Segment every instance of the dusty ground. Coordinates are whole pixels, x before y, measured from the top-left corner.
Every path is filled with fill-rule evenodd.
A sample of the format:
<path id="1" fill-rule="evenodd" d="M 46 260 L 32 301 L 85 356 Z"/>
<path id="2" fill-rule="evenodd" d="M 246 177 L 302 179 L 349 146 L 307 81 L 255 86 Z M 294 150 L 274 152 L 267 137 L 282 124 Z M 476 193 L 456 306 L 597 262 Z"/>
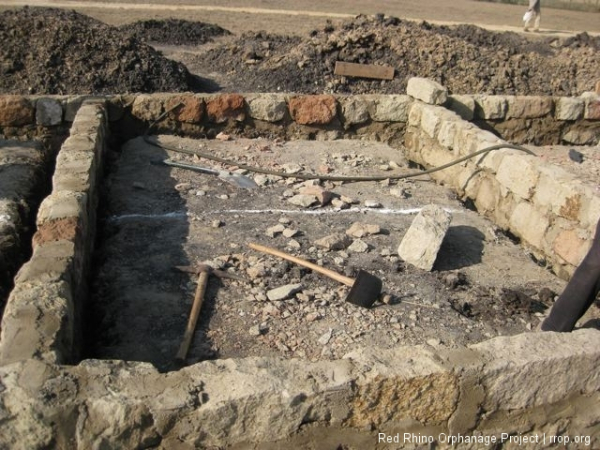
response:
<path id="1" fill-rule="evenodd" d="M 330 192 L 348 202 L 348 210 L 329 205 L 304 207 L 293 204 L 291 199 L 307 182 L 248 173 L 261 186 L 253 190 L 238 189 L 214 176 L 154 165 L 149 162 L 167 157 L 203 166 L 213 166 L 212 162 L 155 148 L 138 138 L 125 144 L 108 177 L 100 248 L 98 252 L 91 329 L 94 357 L 151 361 L 164 371 L 172 368 L 195 290 L 196 276 L 176 271 L 174 267 L 206 262 L 242 279 L 211 279 L 189 360 L 267 355 L 313 359 L 339 358 L 356 346 L 432 345 L 453 347 L 477 342 L 494 336 L 521 333 L 535 328 L 564 283 L 534 263 L 524 250 L 495 229 L 493 225 L 465 207 L 449 191 L 424 178 L 396 183 L 368 182 L 325 185 Z M 326 167 L 336 174 L 404 173 L 410 170 L 399 152 L 383 144 L 357 141 L 296 142 L 238 139 L 229 142 L 184 139 L 162 136 L 162 143 L 209 152 L 253 165 L 287 171 L 320 172 Z M 397 247 L 419 208 L 433 202 L 452 211 L 452 223 L 433 272 L 426 272 L 403 263 L 397 256 Z M 248 248 L 251 241 L 283 250 L 354 278 L 359 267 L 383 279 L 384 290 L 394 296 L 391 304 L 378 303 L 369 310 L 345 302 L 347 287 L 309 270 Z M 354 222 L 380 226 L 381 233 L 350 239 L 338 250 L 327 249 L 318 240 L 331 235 L 345 235 Z M 269 300 L 269 290 L 296 283 L 298 291 L 281 300 Z"/>

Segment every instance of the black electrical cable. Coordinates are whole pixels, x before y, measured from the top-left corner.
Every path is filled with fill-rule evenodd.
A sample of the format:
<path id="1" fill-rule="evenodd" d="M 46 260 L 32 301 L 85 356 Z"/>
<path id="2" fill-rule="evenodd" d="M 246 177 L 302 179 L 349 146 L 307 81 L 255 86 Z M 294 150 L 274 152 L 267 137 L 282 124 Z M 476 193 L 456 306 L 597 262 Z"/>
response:
<path id="1" fill-rule="evenodd" d="M 422 171 L 396 175 L 351 176 L 322 175 L 297 173 L 291 174 L 283 172 L 270 170 L 239 163 L 235 161 L 223 158 L 204 152 L 169 146 L 150 139 L 149 132 L 161 118 L 180 105 L 178 104 L 164 113 L 151 124 L 143 136 L 143 140 L 150 145 L 166 150 L 186 154 L 193 155 L 210 160 L 232 166 L 255 173 L 270 175 L 286 178 L 293 178 L 305 180 L 312 180 L 317 179 L 327 181 L 350 182 L 376 181 L 391 180 L 398 180 L 416 177 L 429 174 L 440 171 L 465 161 L 479 155 L 491 152 L 491 151 L 506 148 L 522 151 L 528 154 L 535 156 L 533 152 L 526 148 L 515 144 L 497 144 L 474 152 L 443 165 L 432 168 Z"/>

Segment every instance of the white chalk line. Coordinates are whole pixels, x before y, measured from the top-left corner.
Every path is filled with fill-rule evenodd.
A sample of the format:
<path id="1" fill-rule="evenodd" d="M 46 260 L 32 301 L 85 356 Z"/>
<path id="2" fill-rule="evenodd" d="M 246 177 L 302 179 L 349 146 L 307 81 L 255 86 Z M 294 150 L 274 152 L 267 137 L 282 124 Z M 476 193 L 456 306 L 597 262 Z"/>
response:
<path id="1" fill-rule="evenodd" d="M 423 209 L 419 207 L 417 208 L 400 209 L 378 208 L 359 208 L 337 209 L 299 210 L 275 209 L 236 209 L 209 211 L 203 211 L 202 215 L 213 214 L 211 215 L 226 214 L 274 214 L 297 215 L 318 215 L 341 214 L 368 214 L 391 215 L 410 215 L 417 214 Z M 171 212 L 164 214 L 130 214 L 118 216 L 112 216 L 107 219 L 110 222 L 120 222 L 130 220 L 162 220 L 182 219 L 193 215 L 192 213 L 182 212 Z M 448 208 L 443 209 L 452 214 L 462 213 L 465 211 Z"/>

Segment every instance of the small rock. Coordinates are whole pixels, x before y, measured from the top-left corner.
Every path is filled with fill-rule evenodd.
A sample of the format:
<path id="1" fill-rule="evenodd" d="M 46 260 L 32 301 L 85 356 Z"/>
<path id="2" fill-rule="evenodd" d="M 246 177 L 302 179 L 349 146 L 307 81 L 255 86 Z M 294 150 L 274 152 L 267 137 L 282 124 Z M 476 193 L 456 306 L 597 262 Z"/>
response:
<path id="1" fill-rule="evenodd" d="M 219 132 L 215 138 L 221 141 L 229 141 L 232 139 L 230 135 L 226 134 L 227 133 Z"/>
<path id="2" fill-rule="evenodd" d="M 218 220 L 213 220 L 211 223 L 211 227 L 214 228 L 219 228 L 223 226 L 225 224 L 222 221 L 217 219 Z"/>
<path id="3" fill-rule="evenodd" d="M 219 195 L 218 198 L 222 200 L 228 200 L 229 198 L 229 196 L 225 194 L 221 194 L 223 195 Z"/>
<path id="4" fill-rule="evenodd" d="M 365 207 L 370 208 L 380 208 L 382 207 L 381 203 L 378 202 L 374 200 L 366 200 L 364 203 Z"/>
<path id="5" fill-rule="evenodd" d="M 287 248 L 297 250 L 301 248 L 301 244 L 296 240 L 294 239 L 290 239 L 286 245 Z"/>
<path id="6" fill-rule="evenodd" d="M 325 237 L 316 241 L 315 240 L 315 245 L 323 248 L 329 251 L 334 250 L 342 250 L 346 248 L 350 245 L 352 241 L 348 236 L 340 234 L 334 234 Z"/>
<path id="7" fill-rule="evenodd" d="M 265 233 L 268 236 L 272 238 L 279 234 L 283 233 L 286 229 L 284 225 L 282 224 L 277 224 L 279 225 L 272 226 L 268 228 L 267 229 Z"/>
<path id="8" fill-rule="evenodd" d="M 279 301 L 287 299 L 291 297 L 296 293 L 302 290 L 302 286 L 299 282 L 295 284 L 290 284 L 279 287 L 268 291 L 267 296 L 270 301 Z"/>
<path id="9" fill-rule="evenodd" d="M 335 208 L 342 209 L 340 210 L 347 209 L 350 207 L 350 206 L 351 205 L 337 198 L 335 198 L 331 201 L 331 205 Z"/>
<path id="10" fill-rule="evenodd" d="M 324 189 L 323 187 L 316 185 L 308 185 L 310 186 L 305 186 L 299 189 L 299 193 L 303 195 L 308 195 L 316 197 L 321 206 L 327 205 L 331 201 L 333 197 L 333 193 Z"/>
<path id="11" fill-rule="evenodd" d="M 302 172 L 303 170 L 302 166 L 301 166 L 297 164 L 289 163 L 285 163 L 287 164 L 283 164 L 282 168 L 284 169 L 285 173 L 289 174 L 293 174 Z"/>
<path id="12" fill-rule="evenodd" d="M 404 199 L 408 198 L 408 193 L 404 188 L 396 187 L 390 189 L 390 195 L 391 195 L 395 197 Z"/>
<path id="13" fill-rule="evenodd" d="M 195 195 L 198 196 L 206 196 L 206 191 L 202 190 L 197 190 L 199 191 L 196 191 Z"/>
<path id="14" fill-rule="evenodd" d="M 249 334 L 252 336 L 259 336 L 263 333 L 262 332 L 260 328 L 260 324 L 259 326 L 258 324 L 253 326 L 249 329 Z"/>
<path id="15" fill-rule="evenodd" d="M 432 338 L 427 340 L 427 344 L 433 347 L 437 347 L 441 345 L 441 340 L 436 338 Z"/>
<path id="16" fill-rule="evenodd" d="M 381 229 L 379 225 L 370 224 L 366 224 L 355 222 L 351 226 L 346 232 L 347 235 L 352 237 L 359 238 L 380 233 Z"/>
<path id="17" fill-rule="evenodd" d="M 306 208 L 318 203 L 318 200 L 316 196 L 312 195 L 308 195 L 298 194 L 288 199 L 289 202 L 297 206 L 305 207 Z"/>
<path id="18" fill-rule="evenodd" d="M 175 186 L 175 189 L 179 192 L 185 192 L 189 191 L 192 187 L 190 183 L 184 182 L 185 183 L 180 183 Z"/>
<path id="19" fill-rule="evenodd" d="M 291 223 L 291 219 L 290 219 L 286 217 L 282 217 L 277 221 L 280 223 L 285 225 L 289 225 Z"/>
<path id="20" fill-rule="evenodd" d="M 329 330 L 325 333 L 319 337 L 318 342 L 319 344 L 324 345 L 328 344 L 331 339 L 333 333 L 333 329 L 329 328 Z"/>
<path id="21" fill-rule="evenodd" d="M 365 242 L 360 239 L 356 239 L 352 243 L 348 248 L 348 250 L 354 253 L 364 253 L 368 252 L 369 248 L 369 245 Z"/>
<path id="22" fill-rule="evenodd" d="M 305 320 L 308 322 L 313 322 L 319 319 L 320 319 L 320 314 L 315 312 L 314 312 L 306 315 Z"/>
<path id="23" fill-rule="evenodd" d="M 294 229 L 286 228 L 282 231 L 283 236 L 287 238 L 290 238 L 295 236 L 298 235 L 299 231 Z"/>

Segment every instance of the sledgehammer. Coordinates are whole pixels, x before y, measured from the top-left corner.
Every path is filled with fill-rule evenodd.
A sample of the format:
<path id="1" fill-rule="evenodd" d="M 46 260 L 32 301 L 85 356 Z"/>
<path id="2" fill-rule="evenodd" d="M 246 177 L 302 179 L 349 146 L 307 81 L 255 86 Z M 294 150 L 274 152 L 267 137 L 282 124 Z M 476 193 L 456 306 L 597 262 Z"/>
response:
<path id="1" fill-rule="evenodd" d="M 268 247 L 257 244 L 250 243 L 249 247 L 255 250 L 285 259 L 315 271 L 344 284 L 352 288 L 346 298 L 346 301 L 359 306 L 370 308 L 379 297 L 382 289 L 382 283 L 380 279 L 373 275 L 363 270 L 359 270 L 356 279 L 349 278 L 336 272 L 273 248 Z"/>

